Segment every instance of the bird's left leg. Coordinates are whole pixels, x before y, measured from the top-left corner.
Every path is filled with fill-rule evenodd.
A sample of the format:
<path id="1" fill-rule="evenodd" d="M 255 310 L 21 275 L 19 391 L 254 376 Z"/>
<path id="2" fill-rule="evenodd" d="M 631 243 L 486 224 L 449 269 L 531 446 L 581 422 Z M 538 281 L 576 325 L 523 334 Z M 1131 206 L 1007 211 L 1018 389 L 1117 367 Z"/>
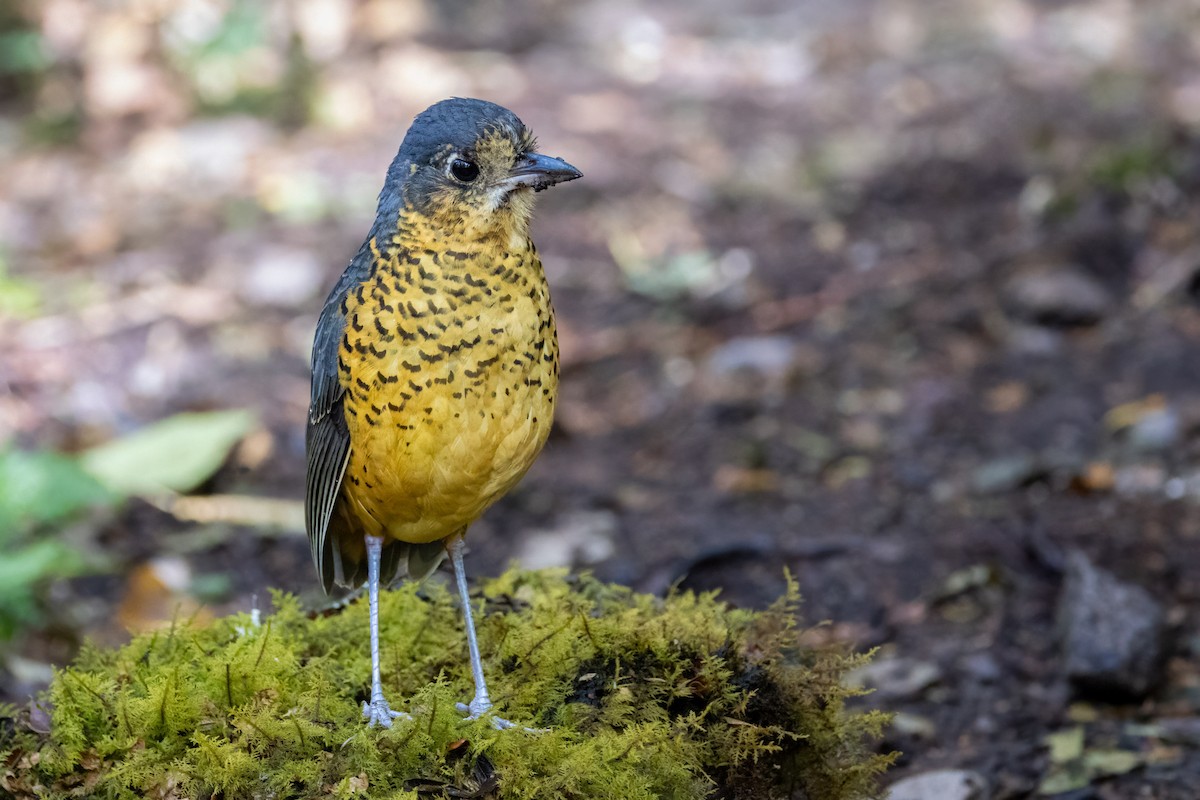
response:
<path id="1" fill-rule="evenodd" d="M 464 542 L 460 532 L 447 546 L 449 552 L 464 616 L 467 639 L 475 690 L 474 698 L 469 704 L 457 703 L 458 710 L 468 713 L 468 720 L 478 719 L 489 711 L 492 706 L 485 679 L 477 640 L 463 560 Z M 493 716 L 492 723 L 495 728 L 502 729 L 513 727 L 515 723 Z"/>
<path id="2" fill-rule="evenodd" d="M 379 604 L 380 564 L 384 541 L 382 537 L 366 535 L 365 540 L 368 564 L 368 581 L 369 615 L 372 670 L 372 685 L 370 702 L 363 702 L 363 715 L 367 720 L 368 728 L 378 724 L 386 728 L 391 728 L 393 718 L 408 718 L 406 713 L 392 710 L 384 697 L 381 682 L 379 632 Z"/>

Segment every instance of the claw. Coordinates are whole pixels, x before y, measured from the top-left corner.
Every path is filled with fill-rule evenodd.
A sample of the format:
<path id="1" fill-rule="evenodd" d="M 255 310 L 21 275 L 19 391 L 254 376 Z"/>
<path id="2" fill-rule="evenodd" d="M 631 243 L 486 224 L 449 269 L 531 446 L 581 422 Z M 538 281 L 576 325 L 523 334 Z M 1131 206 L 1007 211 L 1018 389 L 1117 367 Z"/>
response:
<path id="1" fill-rule="evenodd" d="M 474 700 L 471 704 L 461 703 L 456 703 L 456 709 L 468 715 L 464 719 L 464 721 L 473 721 L 480 718 L 490 710 L 491 704 L 489 703 L 484 706 L 476 707 L 476 703 Z M 489 719 L 493 727 L 498 730 L 503 730 L 516 727 L 516 724 L 506 719 L 494 716 Z"/>
<path id="2" fill-rule="evenodd" d="M 369 702 L 363 701 L 363 715 L 367 720 L 368 727 L 373 727 L 377 724 L 385 728 L 391 728 L 393 719 L 410 719 L 410 715 L 404 712 L 392 710 L 383 697 L 378 697 Z"/>
<path id="3" fill-rule="evenodd" d="M 411 718 L 407 713 L 392 711 L 383 694 L 380 669 L 379 624 L 379 579 L 380 562 L 384 539 L 367 534 L 365 541 L 368 560 L 368 584 L 372 677 L 371 700 L 363 703 L 363 714 L 369 728 L 378 724 L 385 728 L 391 728 L 393 718 Z"/>

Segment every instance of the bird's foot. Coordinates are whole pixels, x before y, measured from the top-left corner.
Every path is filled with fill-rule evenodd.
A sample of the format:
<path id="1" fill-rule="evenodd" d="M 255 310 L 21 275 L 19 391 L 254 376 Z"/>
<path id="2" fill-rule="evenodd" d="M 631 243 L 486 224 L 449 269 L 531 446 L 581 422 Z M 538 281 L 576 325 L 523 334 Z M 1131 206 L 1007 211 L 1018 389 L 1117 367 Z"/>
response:
<path id="1" fill-rule="evenodd" d="M 467 714 L 464 721 L 472 721 L 480 718 L 486 714 L 492 708 L 492 702 L 476 698 L 470 704 L 462 703 L 456 703 L 456 709 Z M 516 727 L 516 724 L 506 719 L 494 716 L 490 718 L 491 725 L 498 730 L 503 730 Z"/>
<path id="2" fill-rule="evenodd" d="M 410 715 L 404 712 L 392 710 L 384 697 L 380 695 L 372 698 L 370 702 L 363 701 L 363 716 L 367 719 L 367 727 L 373 727 L 377 724 L 385 728 L 391 728 L 393 719 L 409 719 Z"/>

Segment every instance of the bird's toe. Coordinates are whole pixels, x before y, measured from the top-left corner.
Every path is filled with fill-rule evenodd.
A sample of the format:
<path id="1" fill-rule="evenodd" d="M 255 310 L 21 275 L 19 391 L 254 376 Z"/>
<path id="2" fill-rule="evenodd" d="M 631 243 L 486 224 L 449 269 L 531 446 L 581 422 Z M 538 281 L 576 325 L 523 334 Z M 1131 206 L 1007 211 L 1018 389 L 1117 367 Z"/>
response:
<path id="1" fill-rule="evenodd" d="M 485 704 L 474 701 L 470 704 L 462 703 L 457 703 L 456 707 L 459 711 L 467 714 L 464 721 L 472 721 L 478 719 L 483 716 L 491 709 L 492 704 L 489 702 Z M 503 718 L 493 716 L 489 719 L 493 727 L 498 730 L 503 730 L 516 727 L 515 723 Z"/>
<path id="2" fill-rule="evenodd" d="M 363 715 L 367 722 L 368 727 L 373 727 L 377 724 L 385 728 L 391 728 L 393 719 L 409 719 L 408 713 L 392 710 L 384 698 L 379 698 L 363 704 Z"/>

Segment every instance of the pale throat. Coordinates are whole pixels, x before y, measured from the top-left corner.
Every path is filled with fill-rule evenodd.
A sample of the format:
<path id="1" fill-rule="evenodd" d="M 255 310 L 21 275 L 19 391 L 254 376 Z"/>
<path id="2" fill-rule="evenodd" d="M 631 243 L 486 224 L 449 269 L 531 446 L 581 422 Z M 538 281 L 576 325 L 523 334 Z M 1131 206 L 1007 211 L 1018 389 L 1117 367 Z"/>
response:
<path id="1" fill-rule="evenodd" d="M 532 191 L 525 189 L 503 192 L 509 196 L 500 200 L 497 207 L 479 209 L 473 213 L 462 214 L 451 202 L 443 206 L 436 215 L 437 227 L 450 232 L 450 239 L 458 241 L 465 245 L 474 243 L 495 242 L 511 253 L 522 252 L 530 247 L 529 226 L 532 217 L 533 203 Z M 488 202 L 492 199 L 490 194 L 484 197 Z"/>

